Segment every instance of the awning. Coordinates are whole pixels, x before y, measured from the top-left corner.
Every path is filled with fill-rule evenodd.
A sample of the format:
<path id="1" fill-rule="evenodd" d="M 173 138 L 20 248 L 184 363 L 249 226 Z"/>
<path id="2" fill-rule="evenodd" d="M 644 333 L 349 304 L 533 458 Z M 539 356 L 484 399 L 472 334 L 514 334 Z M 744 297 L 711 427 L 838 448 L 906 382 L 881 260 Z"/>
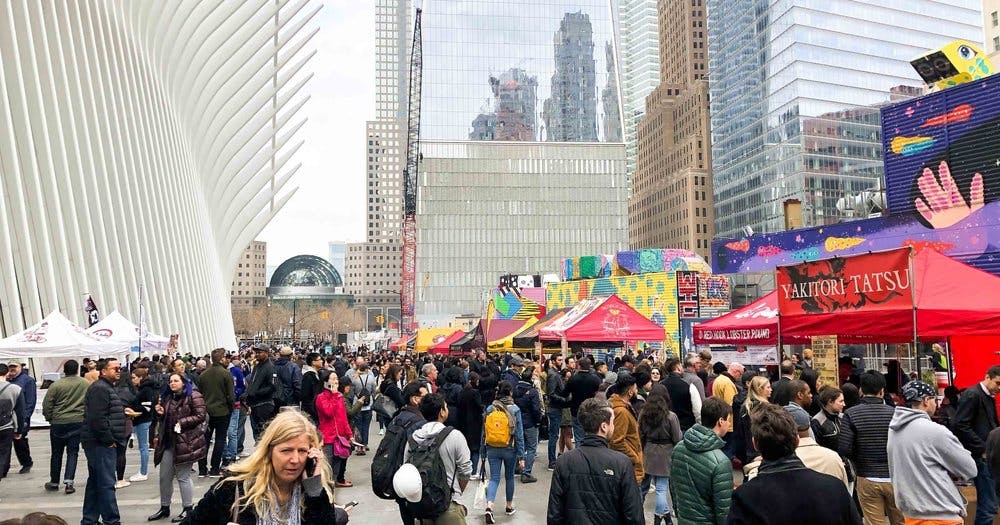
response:
<path id="1" fill-rule="evenodd" d="M 502 352 L 512 350 L 512 336 L 523 329 L 536 323 L 538 319 L 533 317 L 525 320 L 507 320 L 495 319 L 481 321 L 487 326 L 485 335 L 487 352 Z"/>
<path id="2" fill-rule="evenodd" d="M 405 350 L 409 347 L 412 348 L 416 339 L 416 335 L 403 335 L 398 339 L 394 341 L 390 344 L 390 349 L 400 351 Z"/>
<path id="3" fill-rule="evenodd" d="M 540 330 L 539 336 L 541 340 L 560 340 L 564 337 L 569 341 L 614 342 L 663 341 L 665 337 L 665 329 L 645 317 L 615 295 L 604 297 L 592 297 L 579 303 L 570 311 Z"/>
<path id="4" fill-rule="evenodd" d="M 516 349 L 534 349 L 534 345 L 538 340 L 539 331 L 558 319 L 564 316 L 571 309 L 567 308 L 550 310 L 543 318 L 533 325 L 525 328 L 512 336 L 512 346 Z M 543 346 L 559 347 L 558 343 L 554 345 L 550 342 L 543 343 Z"/>
<path id="5" fill-rule="evenodd" d="M 414 346 L 414 350 L 419 353 L 427 352 L 432 347 L 448 338 L 455 330 L 451 328 L 423 328 L 417 330 L 416 338 L 416 342 Z"/>
<path id="6" fill-rule="evenodd" d="M 482 348 L 482 332 L 481 325 L 477 323 L 472 329 L 457 340 L 451 343 L 450 350 L 452 353 L 461 352 L 467 352 Z M 478 334 L 480 338 L 478 347 L 476 344 L 476 338 Z"/>
<path id="7" fill-rule="evenodd" d="M 778 307 L 777 292 L 773 291 L 751 303 L 717 318 L 694 325 L 693 329 L 694 343 L 699 344 L 764 345 L 776 345 L 778 337 Z M 787 344 L 809 344 L 809 338 L 791 338 L 785 337 L 783 341 Z"/>
<path id="8" fill-rule="evenodd" d="M 436 354 L 446 354 L 450 353 L 451 345 L 455 342 L 463 338 L 466 334 L 463 330 L 454 330 L 454 332 L 445 338 L 436 343 L 428 349 L 428 352 Z"/>

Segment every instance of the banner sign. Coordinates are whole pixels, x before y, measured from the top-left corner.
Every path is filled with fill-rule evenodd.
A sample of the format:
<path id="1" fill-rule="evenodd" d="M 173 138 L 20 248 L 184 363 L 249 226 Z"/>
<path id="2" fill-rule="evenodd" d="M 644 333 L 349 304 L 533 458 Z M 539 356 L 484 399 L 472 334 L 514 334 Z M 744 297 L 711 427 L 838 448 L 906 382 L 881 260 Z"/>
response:
<path id="1" fill-rule="evenodd" d="M 811 346 L 813 353 L 813 369 L 819 373 L 819 381 L 824 385 L 839 386 L 839 372 L 838 367 L 839 349 L 837 336 L 813 336 L 811 339 Z"/>
<path id="2" fill-rule="evenodd" d="M 716 347 L 712 347 L 712 355 L 713 361 L 720 362 L 727 365 L 734 363 L 739 363 L 746 366 L 757 365 L 777 365 L 779 364 L 777 347 L 773 346 L 737 346 L 735 350 L 720 349 Z"/>
<path id="3" fill-rule="evenodd" d="M 677 271 L 677 294 L 679 318 L 681 319 L 696 318 L 700 317 L 699 302 L 699 276 L 698 272 L 690 271 Z"/>
<path id="4" fill-rule="evenodd" d="M 829 259 L 776 268 L 779 311 L 781 315 L 822 314 L 849 311 L 870 311 L 905 308 L 912 308 L 911 280 L 909 273 L 909 248 L 890 251 Z"/>

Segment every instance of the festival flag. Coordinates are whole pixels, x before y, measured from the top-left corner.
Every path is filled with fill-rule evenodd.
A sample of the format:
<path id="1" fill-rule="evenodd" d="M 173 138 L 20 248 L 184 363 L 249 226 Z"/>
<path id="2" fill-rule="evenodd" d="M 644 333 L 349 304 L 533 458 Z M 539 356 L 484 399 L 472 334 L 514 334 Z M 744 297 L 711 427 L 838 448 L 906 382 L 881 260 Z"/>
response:
<path id="1" fill-rule="evenodd" d="M 87 319 L 87 326 L 88 328 L 98 323 L 100 319 L 99 311 L 91 295 L 92 294 L 86 294 L 86 298 L 84 302 L 84 309 Z"/>

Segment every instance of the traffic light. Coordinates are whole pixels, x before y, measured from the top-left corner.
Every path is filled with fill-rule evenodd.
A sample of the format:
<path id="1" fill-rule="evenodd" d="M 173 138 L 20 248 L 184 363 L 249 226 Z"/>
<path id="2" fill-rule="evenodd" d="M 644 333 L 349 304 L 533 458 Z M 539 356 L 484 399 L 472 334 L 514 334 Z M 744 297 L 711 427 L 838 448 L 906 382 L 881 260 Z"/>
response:
<path id="1" fill-rule="evenodd" d="M 325 320 L 329 319 L 329 312 L 327 311 L 322 311 L 320 314 L 320 318 Z"/>

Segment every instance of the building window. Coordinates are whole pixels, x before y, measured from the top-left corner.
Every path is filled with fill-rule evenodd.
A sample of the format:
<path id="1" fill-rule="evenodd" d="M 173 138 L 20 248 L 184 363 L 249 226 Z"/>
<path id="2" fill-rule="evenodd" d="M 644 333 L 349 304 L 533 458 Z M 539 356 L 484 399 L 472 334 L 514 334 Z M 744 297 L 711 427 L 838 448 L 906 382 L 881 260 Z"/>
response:
<path id="1" fill-rule="evenodd" d="M 999 24 L 1000 26 L 1000 20 L 998 20 L 998 12 L 994 10 L 991 14 L 992 22 L 992 26 L 997 28 Z"/>
<path id="2" fill-rule="evenodd" d="M 994 51 L 1000 51 L 1000 37 L 994 37 L 993 39 Z"/>

